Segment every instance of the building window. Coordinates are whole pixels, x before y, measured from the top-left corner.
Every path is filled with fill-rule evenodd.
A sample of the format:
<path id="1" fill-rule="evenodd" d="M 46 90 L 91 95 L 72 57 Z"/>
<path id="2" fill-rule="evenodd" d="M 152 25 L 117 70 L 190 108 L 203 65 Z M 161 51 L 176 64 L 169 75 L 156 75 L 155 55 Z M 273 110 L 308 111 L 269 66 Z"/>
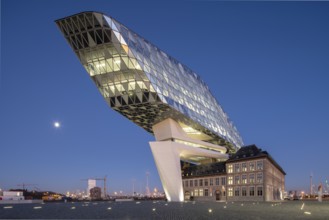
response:
<path id="1" fill-rule="evenodd" d="M 208 179 L 204 179 L 204 182 L 205 186 L 208 186 Z"/>
<path id="2" fill-rule="evenodd" d="M 248 171 L 247 170 L 247 164 L 246 163 L 242 163 L 241 165 L 243 173 L 244 172 Z"/>
<path id="3" fill-rule="evenodd" d="M 198 181 L 196 180 L 194 180 L 194 186 L 197 187 L 198 185 Z"/>
<path id="4" fill-rule="evenodd" d="M 253 174 L 249 174 L 249 183 L 253 184 L 255 181 L 255 175 Z"/>
<path id="5" fill-rule="evenodd" d="M 231 164 L 229 165 L 227 165 L 227 173 L 233 173 L 233 165 Z"/>
<path id="6" fill-rule="evenodd" d="M 254 162 L 250 162 L 249 166 L 249 170 L 252 171 L 256 170 L 255 169 L 255 163 Z"/>
<path id="7" fill-rule="evenodd" d="M 199 196 L 203 196 L 203 189 L 199 189 Z"/>
<path id="8" fill-rule="evenodd" d="M 242 184 L 247 184 L 247 176 L 248 175 L 244 174 L 242 176 Z"/>
<path id="9" fill-rule="evenodd" d="M 199 182 L 199 186 L 203 186 L 203 179 L 200 179 Z"/>
<path id="10" fill-rule="evenodd" d="M 189 193 L 191 193 L 190 196 L 193 196 L 194 194 L 193 190 Z"/>
<path id="11" fill-rule="evenodd" d="M 236 173 L 240 172 L 240 164 L 236 163 L 238 164 L 235 164 L 235 171 Z"/>
<path id="12" fill-rule="evenodd" d="M 237 196 L 239 196 L 240 191 L 240 187 L 235 187 L 234 195 Z"/>
<path id="13" fill-rule="evenodd" d="M 257 161 L 257 170 L 263 170 L 263 161 Z"/>
<path id="14" fill-rule="evenodd" d="M 249 187 L 249 194 L 250 196 L 254 196 L 254 186 L 250 186 L 252 187 Z"/>
<path id="15" fill-rule="evenodd" d="M 247 196 L 247 191 L 246 187 L 242 187 L 242 196 Z"/>
<path id="16" fill-rule="evenodd" d="M 261 173 L 257 173 L 257 183 L 262 183 L 263 181 L 263 174 Z"/>
<path id="17" fill-rule="evenodd" d="M 194 196 L 196 196 L 197 198 L 198 194 L 198 189 L 195 189 L 194 192 Z"/>
<path id="18" fill-rule="evenodd" d="M 236 176 L 235 177 L 235 184 L 240 184 L 240 176 L 238 175 Z"/>
<path id="19" fill-rule="evenodd" d="M 213 178 L 210 178 L 210 186 L 213 186 Z"/>
<path id="20" fill-rule="evenodd" d="M 262 196 L 263 194 L 263 187 L 259 186 L 261 187 L 257 187 L 257 194 L 258 196 Z"/>
<path id="21" fill-rule="evenodd" d="M 188 187 L 188 180 L 186 180 L 185 183 L 185 187 Z"/>
<path id="22" fill-rule="evenodd" d="M 233 196 L 233 188 L 232 187 L 228 187 L 228 196 L 231 197 Z"/>
<path id="23" fill-rule="evenodd" d="M 206 189 L 204 191 L 204 196 L 209 196 L 209 191 L 210 190 Z"/>
<path id="24" fill-rule="evenodd" d="M 190 180 L 190 187 L 193 187 L 193 180 Z"/>
<path id="25" fill-rule="evenodd" d="M 232 185 L 233 183 L 233 176 L 228 176 L 228 185 Z"/>
<path id="26" fill-rule="evenodd" d="M 227 178 L 223 177 L 221 179 L 222 186 L 225 186 L 226 184 L 226 179 Z"/>
<path id="27" fill-rule="evenodd" d="M 216 185 L 219 185 L 219 178 L 216 178 Z"/>

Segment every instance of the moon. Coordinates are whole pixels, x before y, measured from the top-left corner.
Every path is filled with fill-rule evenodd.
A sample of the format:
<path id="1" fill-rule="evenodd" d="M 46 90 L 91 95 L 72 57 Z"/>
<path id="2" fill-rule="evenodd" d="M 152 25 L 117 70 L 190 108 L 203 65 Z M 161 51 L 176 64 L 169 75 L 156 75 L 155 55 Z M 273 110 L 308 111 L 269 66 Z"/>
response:
<path id="1" fill-rule="evenodd" d="M 55 128 L 59 128 L 61 126 L 60 122 L 56 121 L 56 123 L 55 121 L 53 125 Z"/>

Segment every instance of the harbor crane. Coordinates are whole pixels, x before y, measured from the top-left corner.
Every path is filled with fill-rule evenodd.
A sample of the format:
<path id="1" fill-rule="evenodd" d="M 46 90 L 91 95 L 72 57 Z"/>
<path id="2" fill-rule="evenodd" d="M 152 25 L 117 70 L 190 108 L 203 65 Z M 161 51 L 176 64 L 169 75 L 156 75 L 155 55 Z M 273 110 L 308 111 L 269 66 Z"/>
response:
<path id="1" fill-rule="evenodd" d="M 33 184 L 23 183 L 21 184 L 16 185 L 18 186 L 22 186 L 22 187 L 23 192 L 26 188 L 26 186 L 37 186 L 37 184 Z"/>

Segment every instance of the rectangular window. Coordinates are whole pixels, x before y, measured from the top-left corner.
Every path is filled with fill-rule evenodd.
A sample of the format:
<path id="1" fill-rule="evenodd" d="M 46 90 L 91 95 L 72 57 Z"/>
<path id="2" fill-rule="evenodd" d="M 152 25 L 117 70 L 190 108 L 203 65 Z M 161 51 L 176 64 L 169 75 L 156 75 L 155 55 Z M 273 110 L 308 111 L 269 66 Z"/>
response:
<path id="1" fill-rule="evenodd" d="M 247 191 L 246 187 L 242 187 L 242 196 L 247 196 Z"/>
<path id="2" fill-rule="evenodd" d="M 263 174 L 261 173 L 257 173 L 257 183 L 262 183 L 263 181 Z"/>
<path id="3" fill-rule="evenodd" d="M 233 196 L 233 188 L 232 187 L 228 187 L 228 196 L 231 197 Z"/>
<path id="4" fill-rule="evenodd" d="M 210 178 L 210 186 L 213 186 L 213 178 Z"/>
<path id="5" fill-rule="evenodd" d="M 242 184 L 247 184 L 247 174 L 243 174 L 242 177 Z"/>
<path id="6" fill-rule="evenodd" d="M 197 187 L 198 185 L 198 180 L 194 180 L 194 186 Z"/>
<path id="7" fill-rule="evenodd" d="M 204 182 L 205 186 L 208 186 L 208 179 L 204 179 Z"/>
<path id="8" fill-rule="evenodd" d="M 235 171 L 236 173 L 240 172 L 240 164 L 236 163 L 238 164 L 235 164 Z"/>
<path id="9" fill-rule="evenodd" d="M 257 161 L 257 170 L 263 170 L 263 161 Z"/>
<path id="10" fill-rule="evenodd" d="M 232 185 L 233 183 L 233 176 L 228 176 L 228 185 Z"/>
<path id="11" fill-rule="evenodd" d="M 235 184 L 240 184 L 240 177 L 241 176 L 237 175 L 235 177 Z"/>
<path id="12" fill-rule="evenodd" d="M 252 187 L 249 187 L 249 194 L 250 196 L 254 196 L 254 190 L 255 190 L 254 186 L 250 186 Z"/>
<path id="13" fill-rule="evenodd" d="M 240 187 L 235 187 L 234 195 L 237 196 L 239 196 L 240 191 Z"/>
<path id="14" fill-rule="evenodd" d="M 249 166 L 249 170 L 252 171 L 256 170 L 255 169 L 255 163 L 254 162 L 250 162 Z"/>
<path id="15" fill-rule="evenodd" d="M 193 180 L 190 180 L 190 187 L 193 187 Z"/>
<path id="16" fill-rule="evenodd" d="M 257 187 L 257 194 L 258 196 L 262 196 L 263 194 L 263 188 L 261 187 Z"/>
<path id="17" fill-rule="evenodd" d="M 233 173 L 233 165 L 231 164 L 229 165 L 227 165 L 227 173 Z"/>
<path id="18" fill-rule="evenodd" d="M 199 182 L 199 186 L 203 186 L 203 179 L 200 179 Z"/>
<path id="19" fill-rule="evenodd" d="M 198 189 L 195 189 L 194 192 L 194 196 L 196 196 L 197 198 L 198 194 Z"/>
<path id="20" fill-rule="evenodd" d="M 185 187 L 188 187 L 188 180 L 186 180 L 185 183 Z"/>
<path id="21" fill-rule="evenodd" d="M 223 177 L 221 179 L 222 186 L 225 186 L 226 184 L 226 179 L 227 178 Z"/>
<path id="22" fill-rule="evenodd" d="M 253 184 L 254 182 L 255 184 L 255 175 L 253 174 L 249 174 L 249 183 Z"/>
<path id="23" fill-rule="evenodd" d="M 247 164 L 246 163 L 242 163 L 241 165 L 242 167 L 242 171 L 245 172 L 247 171 Z"/>
<path id="24" fill-rule="evenodd" d="M 203 196 L 204 194 L 203 193 L 203 189 L 199 189 L 199 196 Z"/>
<path id="25" fill-rule="evenodd" d="M 209 192 L 208 189 L 205 189 L 204 192 L 204 196 L 209 196 Z"/>
<path id="26" fill-rule="evenodd" d="M 216 185 L 219 185 L 219 178 L 216 178 Z"/>

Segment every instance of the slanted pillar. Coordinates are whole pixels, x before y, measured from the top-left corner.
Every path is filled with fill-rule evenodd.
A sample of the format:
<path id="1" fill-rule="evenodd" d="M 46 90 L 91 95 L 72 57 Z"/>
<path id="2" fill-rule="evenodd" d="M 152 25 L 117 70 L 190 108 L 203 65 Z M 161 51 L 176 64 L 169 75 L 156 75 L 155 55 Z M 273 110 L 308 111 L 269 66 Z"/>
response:
<path id="1" fill-rule="evenodd" d="M 180 161 L 182 158 L 188 160 L 189 158 L 202 157 L 220 159 L 227 159 L 226 151 L 225 147 L 215 145 L 188 137 L 187 135 L 176 121 L 169 118 L 153 126 L 153 131 L 157 141 L 150 143 L 151 150 L 155 161 L 160 178 L 168 201 L 182 202 L 184 199 L 184 195 L 182 181 Z"/>

